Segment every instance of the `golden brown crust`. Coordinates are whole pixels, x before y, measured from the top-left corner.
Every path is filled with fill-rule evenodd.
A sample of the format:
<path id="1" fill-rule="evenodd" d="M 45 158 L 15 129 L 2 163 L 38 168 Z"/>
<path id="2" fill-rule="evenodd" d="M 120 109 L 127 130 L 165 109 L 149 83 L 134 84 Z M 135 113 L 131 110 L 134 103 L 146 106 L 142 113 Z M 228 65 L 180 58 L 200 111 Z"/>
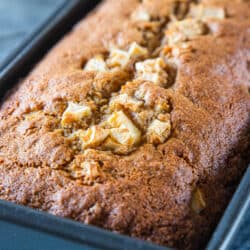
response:
<path id="1" fill-rule="evenodd" d="M 160 1 L 108 0 L 75 27 L 73 31 L 57 44 L 2 104 L 0 112 L 0 198 L 5 199 L 129 235 L 169 246 L 180 248 L 199 248 L 207 239 L 228 201 L 246 165 L 246 156 L 249 148 L 250 106 L 249 88 L 250 84 L 250 39 L 249 1 L 204 0 L 197 4 L 185 1 L 164 0 Z M 118 61 L 118 55 L 125 57 Z"/>

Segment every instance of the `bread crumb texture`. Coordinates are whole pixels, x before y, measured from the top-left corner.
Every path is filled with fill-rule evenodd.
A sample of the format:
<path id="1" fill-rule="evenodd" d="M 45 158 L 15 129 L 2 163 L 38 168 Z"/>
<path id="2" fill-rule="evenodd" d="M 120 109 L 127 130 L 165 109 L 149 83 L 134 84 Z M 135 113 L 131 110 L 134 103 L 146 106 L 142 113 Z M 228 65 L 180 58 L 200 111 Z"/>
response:
<path id="1" fill-rule="evenodd" d="M 99 5 L 96 10 L 77 24 L 44 58 L 25 79 L 21 81 L 3 101 L 0 110 L 0 198 L 94 225 L 166 246 L 182 249 L 199 249 L 204 247 L 229 200 L 248 162 L 250 121 L 250 70 L 250 2 L 242 0 L 202 0 L 198 1 L 184 0 L 106 0 Z"/>

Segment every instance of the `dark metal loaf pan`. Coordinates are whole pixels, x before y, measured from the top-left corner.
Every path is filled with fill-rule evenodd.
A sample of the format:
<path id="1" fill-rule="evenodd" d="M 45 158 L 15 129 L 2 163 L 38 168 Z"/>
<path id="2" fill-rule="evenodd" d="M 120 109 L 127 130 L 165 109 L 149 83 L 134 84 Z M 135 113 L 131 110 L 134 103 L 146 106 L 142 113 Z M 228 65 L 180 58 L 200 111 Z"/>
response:
<path id="1" fill-rule="evenodd" d="M 55 216 L 36 210 L 0 200 L 0 249 L 8 250 L 17 249 L 34 249 L 38 250 L 45 249 L 129 249 L 167 249 L 150 243 L 126 236 L 121 235 L 98 228 Z M 0 69 L 0 98 L 6 94 L 7 90 L 11 89 L 17 80 L 25 76 L 32 67 L 56 41 L 66 33 L 72 26 L 75 23 L 93 8 L 97 4 L 98 0 L 71 0 L 64 3 L 45 24 L 22 44 L 22 46 L 5 61 L 4 67 Z M 250 203 L 250 167 L 242 180 L 233 198 L 212 237 L 207 247 L 208 250 L 221 249 L 230 249 L 230 244 Z"/>

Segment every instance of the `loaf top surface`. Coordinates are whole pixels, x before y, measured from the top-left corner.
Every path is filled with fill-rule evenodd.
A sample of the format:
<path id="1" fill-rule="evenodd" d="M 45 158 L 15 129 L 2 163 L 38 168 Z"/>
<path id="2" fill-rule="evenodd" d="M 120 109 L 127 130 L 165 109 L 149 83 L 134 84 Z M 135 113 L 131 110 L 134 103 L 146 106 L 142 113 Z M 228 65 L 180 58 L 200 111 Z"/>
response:
<path id="1" fill-rule="evenodd" d="M 75 26 L 71 33 L 65 36 L 5 99 L 0 108 L 0 198 L 5 199 L 67 217 L 165 245 L 184 248 L 198 246 L 211 230 L 232 192 L 231 184 L 237 182 L 244 167 L 242 155 L 248 148 L 250 112 L 250 1 L 205 0 L 200 2 L 165 0 L 157 1 L 109 0 L 103 2 L 95 11 Z"/>

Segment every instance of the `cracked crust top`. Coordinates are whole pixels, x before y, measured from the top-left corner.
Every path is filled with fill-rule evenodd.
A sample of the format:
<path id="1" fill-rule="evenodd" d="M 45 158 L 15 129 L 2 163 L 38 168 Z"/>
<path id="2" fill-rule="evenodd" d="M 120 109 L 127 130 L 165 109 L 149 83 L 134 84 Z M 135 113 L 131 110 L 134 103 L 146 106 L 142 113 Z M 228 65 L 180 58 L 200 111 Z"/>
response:
<path id="1" fill-rule="evenodd" d="M 229 199 L 247 163 L 246 155 L 249 151 L 250 101 L 249 91 L 250 83 L 250 6 L 248 1 L 238 0 L 229 1 L 223 0 L 184 1 L 164 0 L 159 1 L 107 0 L 74 28 L 72 32 L 59 42 L 22 82 L 5 99 L 0 108 L 0 198 L 12 201 L 87 223 L 171 247 L 184 248 L 199 248 L 205 243 Z"/>

